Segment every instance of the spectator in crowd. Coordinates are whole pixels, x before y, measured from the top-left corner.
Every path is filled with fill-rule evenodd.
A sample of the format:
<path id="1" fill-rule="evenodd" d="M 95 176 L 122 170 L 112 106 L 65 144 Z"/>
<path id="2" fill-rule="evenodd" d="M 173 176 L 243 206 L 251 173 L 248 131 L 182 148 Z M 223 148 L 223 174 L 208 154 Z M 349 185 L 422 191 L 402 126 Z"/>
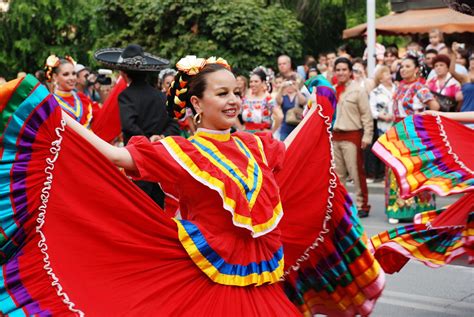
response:
<path id="1" fill-rule="evenodd" d="M 309 64 L 314 62 L 316 61 L 315 58 L 311 55 L 306 55 L 304 58 L 304 64 L 297 67 L 297 72 L 300 77 L 304 80 L 308 79 L 306 78 L 309 67 Z"/>
<path id="2" fill-rule="evenodd" d="M 424 62 L 427 67 L 427 69 L 430 73 L 433 68 L 434 68 L 434 64 L 433 62 L 434 58 L 438 55 L 438 52 L 434 49 L 428 49 L 430 50 L 426 50 L 424 56 Z"/>
<path id="3" fill-rule="evenodd" d="M 395 81 L 399 82 L 401 79 L 400 74 L 399 76 L 400 61 L 398 49 L 396 46 L 392 45 L 393 46 L 388 46 L 384 54 L 384 64 L 389 68 L 392 75 L 392 80 Z"/>
<path id="4" fill-rule="evenodd" d="M 366 65 L 366 63 L 360 58 L 354 58 L 352 62 L 352 70 L 354 82 L 360 86 L 362 88 L 369 94 L 370 92 L 374 87 L 374 83 L 372 79 L 367 78 Z"/>
<path id="5" fill-rule="evenodd" d="M 371 144 L 373 135 L 373 121 L 369 104 L 367 92 L 351 79 L 352 73 L 352 64 L 349 59 L 342 57 L 336 60 L 335 65 L 335 70 L 337 78 L 336 93 L 338 101 L 337 106 L 336 117 L 333 129 L 334 152 L 336 164 L 336 171 L 343 185 L 346 181 L 348 176 L 353 180 L 356 194 L 356 203 L 360 217 L 367 217 L 371 208 L 368 202 L 368 193 L 363 160 L 363 150 Z"/>
<path id="6" fill-rule="evenodd" d="M 427 107 L 432 110 L 439 110 L 439 105 L 427 86 L 425 86 L 420 78 L 420 63 L 417 57 L 409 55 L 402 60 L 400 72 L 402 80 L 395 92 L 393 105 L 394 121 L 397 122 L 402 120 L 407 116 L 423 112 Z M 385 203 L 386 207 L 386 213 L 390 224 L 397 224 L 400 220 L 411 221 L 416 214 L 421 212 L 435 209 L 435 201 L 434 194 L 426 192 L 421 193 L 407 200 L 403 199 L 399 196 L 399 191 L 397 182 L 393 173 L 390 170 L 386 178 L 386 199 Z"/>
<path id="7" fill-rule="evenodd" d="M 173 81 L 176 74 L 176 70 L 168 68 L 167 68 L 160 71 L 158 77 L 158 90 L 163 93 L 162 94 L 164 98 L 165 101 L 166 99 L 166 94 Z"/>
<path id="8" fill-rule="evenodd" d="M 84 94 L 90 99 L 95 102 L 101 102 L 101 99 L 99 91 L 100 87 L 100 83 L 98 81 L 99 74 L 95 71 L 91 71 L 87 79 L 87 84 L 88 86 L 85 93 Z"/>
<path id="9" fill-rule="evenodd" d="M 308 64 L 308 70 L 306 78 L 309 79 L 313 77 L 318 75 L 318 64 L 315 62 Z"/>
<path id="10" fill-rule="evenodd" d="M 381 44 L 376 42 L 375 45 L 375 52 L 376 64 L 382 64 L 384 60 L 384 55 L 386 50 L 385 46 Z M 367 60 L 368 58 L 368 48 L 366 47 L 363 54 L 363 60 Z M 364 36 L 364 41 L 367 46 L 367 33 L 365 33 Z"/>
<path id="11" fill-rule="evenodd" d="M 335 61 L 337 58 L 336 52 L 332 51 L 326 54 L 327 58 L 328 69 L 326 75 L 326 79 L 332 83 L 333 84 L 335 84 L 337 80 L 335 77 L 334 68 Z"/>
<path id="12" fill-rule="evenodd" d="M 458 104 L 461 105 L 462 100 L 461 87 L 460 83 L 449 73 L 450 60 L 449 56 L 440 54 L 435 57 L 433 61 L 434 68 L 436 75 L 426 83 L 428 87 L 435 97 L 440 105 L 441 109 L 439 110 L 446 112 L 450 112 L 458 110 Z"/>
<path id="13" fill-rule="evenodd" d="M 283 116 L 280 107 L 275 107 L 275 103 L 269 91 L 270 77 L 264 67 L 260 66 L 253 70 L 250 76 L 250 85 L 249 85 L 251 93 L 247 96 L 243 98 L 242 107 L 242 119 L 244 123 L 244 129 L 249 132 L 255 133 L 253 132 L 271 131 L 272 134 L 280 127 Z"/>
<path id="14" fill-rule="evenodd" d="M 293 131 L 296 126 L 294 122 L 289 122 L 287 114 L 289 110 L 296 107 L 301 108 L 301 116 L 303 108 L 306 104 L 307 100 L 306 96 L 300 91 L 299 85 L 296 76 L 292 75 L 284 80 L 280 87 L 275 99 L 277 104 L 281 109 L 283 113 L 283 121 L 281 125 L 280 132 L 280 140 L 285 140 L 288 135 Z"/>
<path id="15" fill-rule="evenodd" d="M 436 50 L 437 52 L 441 54 L 441 50 L 445 48 L 446 48 L 446 46 L 444 42 L 443 35 L 441 31 L 437 29 L 434 29 L 429 32 L 429 42 L 430 42 L 425 49 L 425 51 L 432 49 Z"/>
<path id="16" fill-rule="evenodd" d="M 321 74 L 325 76 L 327 76 L 326 75 L 328 68 L 328 61 L 325 53 L 319 53 L 318 56 L 317 67 L 317 71 Z"/>
<path id="17" fill-rule="evenodd" d="M 337 57 L 344 57 L 349 59 L 350 61 L 352 58 L 349 46 L 347 44 L 343 44 L 337 48 Z"/>
<path id="18" fill-rule="evenodd" d="M 465 50 L 461 48 L 457 47 L 459 48 L 455 51 L 454 51 L 456 58 L 454 67 L 455 67 L 456 72 L 463 75 L 467 75 L 468 73 L 467 67 L 465 67 L 465 66 L 467 62 L 465 59 L 469 58 L 467 56 L 459 57 L 461 56 L 457 53 L 460 49 L 463 54 L 465 54 Z M 438 52 L 438 55 L 444 55 L 451 56 L 452 51 L 451 48 L 446 47 L 442 49 L 442 53 Z M 433 67 L 430 72 L 426 79 L 427 79 L 427 81 L 431 80 L 436 74 L 436 73 Z M 461 64 L 457 63 L 459 62 L 463 63 Z"/>
<path id="19" fill-rule="evenodd" d="M 242 99 L 246 97 L 248 92 L 248 80 L 246 76 L 242 75 L 238 75 L 236 78 L 237 83 L 239 92 Z"/>
<path id="20" fill-rule="evenodd" d="M 279 91 L 284 80 L 283 76 L 282 75 L 278 73 L 279 74 L 276 74 L 272 81 L 272 90 L 271 95 L 274 100 L 276 100 L 276 97 Z"/>
<path id="21" fill-rule="evenodd" d="M 111 78 L 110 81 L 108 83 L 100 85 L 99 92 L 102 103 L 104 103 L 110 94 L 115 83 Z"/>
<path id="22" fill-rule="evenodd" d="M 383 65 L 379 67 L 375 73 L 374 79 L 376 87 L 370 93 L 369 98 L 369 102 L 371 110 L 375 123 L 374 135 L 372 144 L 391 127 L 394 118 L 393 115 L 393 96 L 396 87 L 393 83 L 391 73 L 388 66 Z M 380 181 L 383 179 L 385 171 L 383 162 L 371 152 L 369 148 L 368 159 L 366 162 L 366 169 L 368 177 L 367 181 L 370 182 L 372 177 L 374 182 Z"/>
<path id="23" fill-rule="evenodd" d="M 88 82 L 88 78 L 90 74 L 90 69 L 86 68 L 84 65 L 80 64 L 76 64 L 74 68 L 76 73 L 77 79 L 76 86 L 76 90 L 84 94 L 90 98 L 88 87 L 89 87 Z"/>
<path id="24" fill-rule="evenodd" d="M 469 66 L 468 73 L 464 74 L 457 71 L 455 67 L 455 63 L 457 59 L 455 52 L 460 48 L 458 43 L 454 42 L 452 45 L 451 61 L 449 70 L 452 75 L 456 80 L 460 82 L 463 99 L 462 105 L 460 111 L 464 112 L 467 111 L 474 111 L 474 54 L 471 54 L 469 58 Z"/>
<path id="25" fill-rule="evenodd" d="M 415 41 L 412 41 L 408 43 L 406 47 L 406 55 L 417 56 L 422 53 L 422 48 L 419 43 Z"/>
<path id="26" fill-rule="evenodd" d="M 459 48 L 455 51 L 456 55 L 456 64 L 463 66 L 467 70 L 469 67 L 469 54 L 467 50 L 463 48 Z"/>
<path id="27" fill-rule="evenodd" d="M 279 56 L 277 61 L 278 65 L 278 68 L 279 72 L 285 80 L 287 80 L 292 77 L 294 77 L 295 72 L 292 68 L 292 63 L 291 58 L 287 55 L 282 55 L 280 56 Z"/>

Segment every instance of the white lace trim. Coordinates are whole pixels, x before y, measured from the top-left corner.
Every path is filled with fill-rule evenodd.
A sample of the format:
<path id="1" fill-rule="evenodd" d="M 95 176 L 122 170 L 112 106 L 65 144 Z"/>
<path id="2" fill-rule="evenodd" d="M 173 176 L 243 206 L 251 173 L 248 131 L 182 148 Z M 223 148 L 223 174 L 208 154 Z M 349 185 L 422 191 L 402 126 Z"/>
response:
<path id="1" fill-rule="evenodd" d="M 337 187 L 337 178 L 335 172 L 335 164 L 333 146 L 332 140 L 331 123 L 331 117 L 323 115 L 322 111 L 323 109 L 321 105 L 317 104 L 317 109 L 318 113 L 324 120 L 326 125 L 326 129 L 328 134 L 330 147 L 330 155 L 331 155 L 329 172 L 331 176 L 329 183 L 328 189 L 329 195 L 327 201 L 327 208 L 322 228 L 318 236 L 312 244 L 304 251 L 303 255 L 296 260 L 295 264 L 291 266 L 286 270 L 280 280 L 285 280 L 288 275 L 293 271 L 298 271 L 302 263 L 306 261 L 310 258 L 309 252 L 317 248 L 319 244 L 324 242 L 325 236 L 329 233 L 328 222 L 332 219 L 333 207 L 333 199 L 335 195 L 333 190 Z"/>
<path id="2" fill-rule="evenodd" d="M 452 156 L 454 160 L 461 168 L 462 169 L 469 173 L 474 175 L 474 171 L 467 167 L 459 158 L 453 151 L 445 131 L 442 123 L 441 118 L 439 115 L 434 114 L 432 115 L 436 117 L 436 122 L 440 130 L 440 134 L 448 150 L 448 153 Z"/>
<path id="3" fill-rule="evenodd" d="M 62 297 L 62 301 L 67 305 L 68 309 L 81 317 L 85 315 L 81 310 L 74 308 L 75 304 L 70 300 L 68 295 L 64 292 L 59 280 L 54 273 L 50 262 L 48 252 L 47 253 L 48 247 L 46 241 L 46 237 L 43 232 L 42 229 L 45 223 L 46 213 L 50 192 L 52 186 L 54 165 L 58 158 L 61 147 L 62 138 L 61 133 L 64 132 L 66 124 L 64 120 L 61 120 L 61 126 L 55 129 L 55 132 L 58 138 L 51 143 L 50 153 L 54 156 L 46 158 L 46 163 L 47 165 L 44 170 L 46 178 L 41 191 L 41 206 L 37 209 L 39 209 L 37 220 L 38 224 L 36 227 L 36 232 L 41 236 L 38 245 L 43 256 L 43 260 L 45 264 L 43 267 L 52 280 L 52 285 L 56 290 L 57 296 Z"/>

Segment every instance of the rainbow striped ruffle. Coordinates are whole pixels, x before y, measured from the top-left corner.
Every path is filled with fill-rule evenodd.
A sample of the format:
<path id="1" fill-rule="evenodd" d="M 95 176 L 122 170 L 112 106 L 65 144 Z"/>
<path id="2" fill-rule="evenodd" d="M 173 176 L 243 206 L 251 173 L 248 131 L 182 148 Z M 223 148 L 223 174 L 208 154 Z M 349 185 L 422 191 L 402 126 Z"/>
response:
<path id="1" fill-rule="evenodd" d="M 439 267 L 448 264 L 458 257 L 464 254 L 468 255 L 470 263 L 474 263 L 474 194 L 469 194 L 459 200 L 459 201 L 448 208 L 418 214 L 415 218 L 415 223 L 411 225 L 402 226 L 377 234 L 370 239 L 377 259 L 380 263 L 385 272 L 390 273 L 398 272 L 409 259 L 415 259 L 430 267 Z M 436 226 L 430 225 L 439 219 L 441 215 L 450 218 L 449 215 L 455 213 L 461 213 L 465 215 L 463 224 L 456 225 Z M 471 210 L 461 210 L 457 207 L 459 202 L 464 204 L 467 200 Z"/>
<path id="2" fill-rule="evenodd" d="M 463 254 L 468 254 L 471 263 L 474 259 L 474 193 L 470 193 L 474 190 L 474 152 L 472 144 L 473 131 L 451 120 L 437 116 L 409 116 L 391 128 L 385 135 L 381 136 L 372 149 L 395 173 L 400 189 L 400 193 L 403 198 L 408 198 L 422 191 L 431 190 L 442 196 L 467 192 L 464 196 L 451 206 L 441 209 L 417 214 L 412 225 L 401 226 L 381 233 L 372 237 L 371 241 L 375 255 L 386 273 L 398 272 L 409 259 L 415 259 L 431 267 L 439 267 L 447 264 Z"/>
<path id="3" fill-rule="evenodd" d="M 359 315 L 366 316 L 370 314 L 385 285 L 385 274 L 373 255 L 357 214 L 357 210 L 346 190 L 339 182 L 335 173 L 335 166 L 331 143 L 331 123 L 334 109 L 329 98 L 325 102 L 319 103 L 311 109 L 312 113 L 297 136 L 287 150 L 282 170 L 275 175 L 280 187 L 280 193 L 285 214 L 279 226 L 285 254 L 284 288 L 287 295 L 305 316 L 312 316 L 316 314 L 323 314 L 331 316 L 352 316 Z M 334 91 L 327 89 L 333 96 Z"/>
<path id="4" fill-rule="evenodd" d="M 371 252 L 366 236 L 357 214 L 357 210 L 350 197 L 339 184 L 335 199 L 342 199 L 344 203 L 338 205 L 344 209 L 343 217 L 335 217 L 330 229 L 335 231 L 330 239 L 323 241 L 324 250 L 314 249 L 308 255 L 310 259 L 300 264 L 298 271 L 291 273 L 284 285 L 286 294 L 305 316 L 312 316 L 316 314 L 326 314 L 330 316 L 344 316 L 369 315 L 375 307 L 376 300 L 381 294 L 385 284 L 385 274 Z"/>
<path id="5" fill-rule="evenodd" d="M 437 116 L 423 115 L 425 116 L 411 116 L 398 123 L 377 140 L 373 148 L 373 152 L 392 168 L 396 175 L 400 188 L 400 195 L 405 199 L 421 191 L 430 190 L 442 196 L 474 190 L 474 148 L 468 144 L 474 137 L 474 132 L 470 129 L 448 119 Z M 452 147 L 456 141 L 456 148 Z M 462 154 L 456 152 L 462 150 Z"/>

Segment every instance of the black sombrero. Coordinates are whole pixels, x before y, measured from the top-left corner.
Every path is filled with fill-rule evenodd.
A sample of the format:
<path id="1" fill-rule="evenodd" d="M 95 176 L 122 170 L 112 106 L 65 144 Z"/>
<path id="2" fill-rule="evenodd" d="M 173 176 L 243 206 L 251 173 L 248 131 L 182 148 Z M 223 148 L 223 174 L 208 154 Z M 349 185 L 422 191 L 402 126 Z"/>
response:
<path id="1" fill-rule="evenodd" d="M 169 61 L 165 59 L 152 55 L 143 51 L 143 48 L 139 45 L 135 44 L 131 44 L 124 48 L 107 48 L 101 49 L 95 52 L 94 57 L 96 60 L 110 68 L 121 70 L 138 71 L 158 71 L 168 65 Z"/>
<path id="2" fill-rule="evenodd" d="M 445 3 L 452 9 L 462 13 L 465 14 L 472 16 L 474 15 L 474 1 L 472 0 L 444 0 Z"/>

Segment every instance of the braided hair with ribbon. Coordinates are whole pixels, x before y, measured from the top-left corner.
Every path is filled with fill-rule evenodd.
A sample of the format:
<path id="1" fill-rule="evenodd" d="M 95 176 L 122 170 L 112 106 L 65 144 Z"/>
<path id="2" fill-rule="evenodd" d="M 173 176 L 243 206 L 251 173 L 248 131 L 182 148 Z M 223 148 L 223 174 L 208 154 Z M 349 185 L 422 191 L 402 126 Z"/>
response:
<path id="1" fill-rule="evenodd" d="M 206 75 L 223 69 L 230 70 L 231 69 L 227 61 L 221 58 L 211 57 L 207 59 L 202 58 L 198 58 L 195 56 L 187 56 L 179 60 L 175 67 L 179 70 L 178 71 L 167 93 L 167 105 L 169 113 L 178 120 L 184 120 L 186 116 L 186 109 L 191 109 L 194 114 L 196 113 L 190 101 L 191 96 L 203 97 L 203 93 L 206 88 Z"/>

